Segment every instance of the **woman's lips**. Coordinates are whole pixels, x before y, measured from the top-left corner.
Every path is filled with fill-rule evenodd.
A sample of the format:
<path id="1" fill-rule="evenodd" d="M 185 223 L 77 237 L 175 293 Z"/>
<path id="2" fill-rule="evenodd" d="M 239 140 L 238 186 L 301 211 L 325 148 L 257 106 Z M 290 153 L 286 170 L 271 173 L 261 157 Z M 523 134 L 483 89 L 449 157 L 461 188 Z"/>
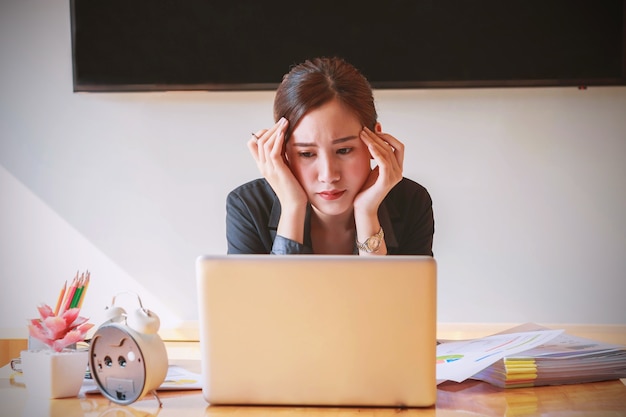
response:
<path id="1" fill-rule="evenodd" d="M 335 190 L 333 191 L 327 191 L 319 192 L 320 197 L 328 201 L 333 200 L 339 199 L 345 192 L 345 190 L 339 191 L 341 190 Z"/>

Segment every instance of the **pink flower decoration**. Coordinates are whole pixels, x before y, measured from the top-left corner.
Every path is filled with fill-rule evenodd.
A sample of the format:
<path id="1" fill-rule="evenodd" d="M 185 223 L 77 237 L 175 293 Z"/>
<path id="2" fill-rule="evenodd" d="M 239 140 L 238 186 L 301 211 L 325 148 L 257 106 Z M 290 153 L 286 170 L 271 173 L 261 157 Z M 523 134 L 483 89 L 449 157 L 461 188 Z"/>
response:
<path id="1" fill-rule="evenodd" d="M 31 319 L 28 327 L 30 336 L 31 336 L 41 341 L 56 351 L 59 352 L 70 345 L 84 340 L 88 330 L 92 328 L 93 324 L 87 323 L 87 318 L 79 316 L 80 308 L 73 308 L 66 311 L 60 316 L 56 316 L 50 307 L 46 304 L 42 304 L 37 307 L 40 315 L 39 319 Z"/>

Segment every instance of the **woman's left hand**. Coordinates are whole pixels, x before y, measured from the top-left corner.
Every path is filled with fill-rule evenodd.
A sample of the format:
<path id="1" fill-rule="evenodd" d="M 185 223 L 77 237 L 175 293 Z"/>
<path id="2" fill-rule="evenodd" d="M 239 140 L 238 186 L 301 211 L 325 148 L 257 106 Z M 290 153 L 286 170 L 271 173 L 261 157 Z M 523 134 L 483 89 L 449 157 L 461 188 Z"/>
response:
<path id="1" fill-rule="evenodd" d="M 364 127 L 360 134 L 360 138 L 368 147 L 369 151 L 377 165 L 371 172 L 361 190 L 355 199 L 354 204 L 355 211 L 367 212 L 371 215 L 376 215 L 378 208 L 390 190 L 401 181 L 403 174 L 404 144 L 391 135 L 384 133 L 376 133 L 366 127 Z"/>

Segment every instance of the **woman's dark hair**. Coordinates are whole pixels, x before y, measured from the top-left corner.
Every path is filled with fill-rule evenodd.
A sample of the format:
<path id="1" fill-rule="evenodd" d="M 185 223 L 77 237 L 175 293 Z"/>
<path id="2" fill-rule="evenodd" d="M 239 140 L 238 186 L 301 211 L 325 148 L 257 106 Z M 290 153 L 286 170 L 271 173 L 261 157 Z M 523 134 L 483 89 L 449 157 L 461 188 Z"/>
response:
<path id="1" fill-rule="evenodd" d="M 290 71 L 284 75 L 282 81 L 277 90 L 274 102 L 274 118 L 277 122 L 281 117 L 285 117 L 289 122 L 289 127 L 286 133 L 287 140 L 302 117 L 309 111 L 319 107 L 335 98 L 348 108 L 353 111 L 363 125 L 373 130 L 377 121 L 377 115 L 374 103 L 372 89 L 366 78 L 352 65 L 341 58 L 324 58 L 311 59 L 292 67 Z"/>

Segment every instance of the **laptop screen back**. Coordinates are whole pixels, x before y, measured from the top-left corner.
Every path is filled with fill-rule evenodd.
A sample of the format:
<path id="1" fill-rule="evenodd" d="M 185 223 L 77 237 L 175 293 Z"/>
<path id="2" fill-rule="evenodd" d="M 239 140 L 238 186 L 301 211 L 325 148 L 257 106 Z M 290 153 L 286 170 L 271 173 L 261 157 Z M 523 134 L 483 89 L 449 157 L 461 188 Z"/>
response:
<path id="1" fill-rule="evenodd" d="M 436 264 L 434 258 L 423 256 L 397 256 L 377 257 L 301 255 L 278 256 L 262 255 L 219 255 L 198 257 L 196 266 L 199 304 L 199 318 L 204 398 L 211 404 L 243 404 L 420 407 L 433 405 L 436 398 L 435 362 L 436 350 Z"/>

